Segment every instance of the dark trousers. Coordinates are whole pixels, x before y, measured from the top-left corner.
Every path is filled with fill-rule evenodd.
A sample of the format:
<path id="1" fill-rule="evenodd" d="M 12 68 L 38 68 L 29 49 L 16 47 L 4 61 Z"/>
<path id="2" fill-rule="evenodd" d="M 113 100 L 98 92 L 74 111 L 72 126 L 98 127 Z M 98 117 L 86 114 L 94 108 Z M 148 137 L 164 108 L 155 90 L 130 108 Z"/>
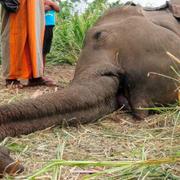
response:
<path id="1" fill-rule="evenodd" d="M 49 53 L 51 48 L 53 36 L 53 30 L 54 26 L 45 26 L 44 42 L 43 45 L 43 55 L 45 55 Z"/>

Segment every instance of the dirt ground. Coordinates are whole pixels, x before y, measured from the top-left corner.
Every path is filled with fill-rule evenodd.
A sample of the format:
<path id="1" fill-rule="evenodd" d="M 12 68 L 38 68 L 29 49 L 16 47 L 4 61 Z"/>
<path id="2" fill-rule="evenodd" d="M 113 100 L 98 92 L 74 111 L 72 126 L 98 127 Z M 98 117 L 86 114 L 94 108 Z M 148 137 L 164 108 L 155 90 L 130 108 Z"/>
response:
<path id="1" fill-rule="evenodd" d="M 20 160 L 25 167 L 24 173 L 16 178 L 22 179 L 43 167 L 49 160 L 61 158 L 65 160 L 84 160 L 111 161 L 152 159 L 165 158 L 170 156 L 179 151 L 180 147 L 180 125 L 179 120 L 176 119 L 173 113 L 167 113 L 159 115 L 155 115 L 148 117 L 144 122 L 135 122 L 130 115 L 119 110 L 93 124 L 84 125 L 77 128 L 73 127 L 64 128 L 56 127 L 52 127 L 45 130 L 33 133 L 29 135 L 13 138 L 7 137 L 1 144 L 5 145 L 11 149 L 14 158 Z M 5 87 L 2 78 L 0 81 L 0 103 L 9 103 L 18 99 L 28 98 L 32 98 L 44 93 L 56 91 L 68 85 L 68 82 L 72 79 L 74 72 L 74 67 L 66 65 L 59 66 L 50 66 L 46 68 L 46 74 L 54 79 L 60 86 L 59 88 L 49 87 L 41 87 L 25 88 L 21 90 L 12 90 Z M 80 168 L 70 167 L 72 168 L 62 168 L 61 179 L 81 179 L 82 175 Z M 169 169 L 176 175 L 180 175 L 179 167 L 178 164 L 161 167 Z M 43 174 L 39 179 L 52 179 L 52 170 L 51 172 Z M 60 155 L 58 153 L 61 148 Z"/>

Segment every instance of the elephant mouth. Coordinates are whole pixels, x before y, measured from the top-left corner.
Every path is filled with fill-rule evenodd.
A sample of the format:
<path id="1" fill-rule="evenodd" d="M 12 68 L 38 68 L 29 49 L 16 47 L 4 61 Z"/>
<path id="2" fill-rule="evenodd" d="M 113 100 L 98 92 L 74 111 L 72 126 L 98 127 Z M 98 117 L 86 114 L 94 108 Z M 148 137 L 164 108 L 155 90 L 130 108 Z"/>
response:
<path id="1" fill-rule="evenodd" d="M 121 77 L 119 79 L 119 86 L 117 94 L 117 99 L 118 105 L 121 110 L 130 111 L 131 111 L 131 106 L 129 100 L 129 98 L 126 98 L 130 96 L 128 85 L 128 79 L 125 75 L 121 75 Z"/>

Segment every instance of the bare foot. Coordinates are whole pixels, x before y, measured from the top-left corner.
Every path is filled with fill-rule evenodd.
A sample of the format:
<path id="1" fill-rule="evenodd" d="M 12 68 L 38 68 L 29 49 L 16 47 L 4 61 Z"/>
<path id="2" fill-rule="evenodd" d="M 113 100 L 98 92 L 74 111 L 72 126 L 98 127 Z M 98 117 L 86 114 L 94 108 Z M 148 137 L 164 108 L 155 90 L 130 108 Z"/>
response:
<path id="1" fill-rule="evenodd" d="M 22 83 L 21 85 L 21 82 L 15 79 L 6 79 L 6 87 L 12 89 L 18 89 L 16 88 L 21 89 L 24 87 Z"/>
<path id="2" fill-rule="evenodd" d="M 53 80 L 46 77 L 38 77 L 40 78 L 35 78 L 29 79 L 28 86 L 58 86 Z"/>

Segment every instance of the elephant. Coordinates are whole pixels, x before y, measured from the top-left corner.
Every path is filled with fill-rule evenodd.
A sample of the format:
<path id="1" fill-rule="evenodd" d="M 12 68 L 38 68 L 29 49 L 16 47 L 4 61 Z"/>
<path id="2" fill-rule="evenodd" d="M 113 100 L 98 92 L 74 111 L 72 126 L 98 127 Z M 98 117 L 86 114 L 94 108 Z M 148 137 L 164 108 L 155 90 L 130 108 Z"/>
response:
<path id="1" fill-rule="evenodd" d="M 74 77 L 68 87 L 58 91 L 40 96 L 34 99 L 29 99 L 0 106 L 0 139 L 10 136 L 17 136 L 23 134 L 28 134 L 38 130 L 41 130 L 51 126 L 75 125 L 93 122 L 106 115 L 115 111 L 123 105 L 132 112 L 132 115 L 137 119 L 143 119 L 147 116 L 149 111 L 140 109 L 153 107 L 156 105 L 166 105 L 176 102 L 178 93 L 177 88 L 178 84 L 174 81 L 170 78 L 176 79 L 176 74 L 172 69 L 180 70 L 180 65 L 165 53 L 169 52 L 180 59 L 180 23 L 178 18 L 168 7 L 164 7 L 158 11 L 145 11 L 141 6 L 129 5 L 124 6 L 113 8 L 109 10 L 101 17 L 97 21 L 88 31 L 85 38 L 83 47 L 76 66 Z M 2 152 L 0 149 L 0 159 Z"/>

